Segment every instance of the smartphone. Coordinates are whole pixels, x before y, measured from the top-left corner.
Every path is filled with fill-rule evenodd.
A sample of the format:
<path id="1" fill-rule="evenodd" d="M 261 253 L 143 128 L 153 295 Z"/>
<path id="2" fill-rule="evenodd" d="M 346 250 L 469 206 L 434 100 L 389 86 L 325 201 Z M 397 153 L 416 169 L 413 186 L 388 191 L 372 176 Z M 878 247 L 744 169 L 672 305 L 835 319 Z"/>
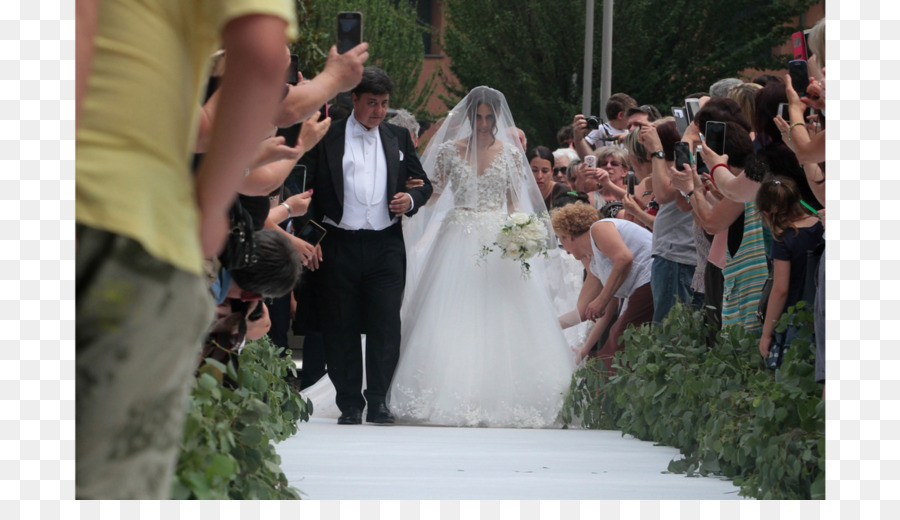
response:
<path id="1" fill-rule="evenodd" d="M 337 19 L 337 50 L 339 54 L 343 54 L 362 42 L 362 13 L 358 12 L 345 12 L 338 12 Z"/>
<path id="2" fill-rule="evenodd" d="M 300 193 L 304 193 L 308 191 L 307 182 L 307 169 L 306 165 L 300 164 L 294 166 L 302 170 L 301 181 L 301 189 Z"/>
<path id="3" fill-rule="evenodd" d="M 276 135 L 284 137 L 286 145 L 292 148 L 296 146 L 299 138 L 302 123 L 298 123 L 289 127 L 283 128 L 279 128 L 276 133 Z"/>
<path id="4" fill-rule="evenodd" d="M 793 89 L 794 89 L 801 98 L 807 96 L 807 90 L 809 83 L 809 74 L 806 60 L 793 60 L 788 63 L 788 72 L 790 76 Z"/>
<path id="5" fill-rule="evenodd" d="M 779 103 L 778 110 L 777 114 L 785 120 L 785 121 L 789 121 L 788 104 L 789 103 Z"/>
<path id="6" fill-rule="evenodd" d="M 595 168 L 596 166 L 596 160 L 597 160 L 596 156 L 590 155 L 586 155 L 584 158 L 584 162 L 587 168 Z"/>
<path id="7" fill-rule="evenodd" d="M 725 155 L 725 123 L 716 121 L 707 121 L 705 133 L 705 146 L 709 147 L 714 152 L 719 155 Z"/>
<path id="8" fill-rule="evenodd" d="M 676 169 L 680 171 L 684 169 L 685 165 L 689 167 L 693 164 L 693 160 L 690 149 L 690 146 L 687 142 L 679 141 L 675 143 L 674 148 L 675 165 Z"/>
<path id="9" fill-rule="evenodd" d="M 315 246 L 323 239 L 326 234 L 326 229 L 314 221 L 312 219 L 306 223 L 297 236 L 301 239 Z"/>
<path id="10" fill-rule="evenodd" d="M 705 172 L 708 173 L 708 168 L 705 164 L 702 158 L 701 154 L 702 146 L 698 145 L 695 152 L 694 156 L 696 163 L 698 173 L 701 174 Z"/>
<path id="11" fill-rule="evenodd" d="M 687 117 L 689 125 L 693 120 L 696 115 L 700 110 L 700 104 L 699 99 L 695 98 L 686 98 L 685 101 L 685 106 L 687 113 Z"/>
<path id="12" fill-rule="evenodd" d="M 685 107 L 671 107 L 672 113 L 675 119 L 676 125 L 680 136 L 683 136 L 686 130 L 690 123 L 690 121 L 688 120 Z"/>
<path id="13" fill-rule="evenodd" d="M 808 31 L 796 31 L 791 37 L 793 52 L 793 56 L 795 60 L 808 60 L 807 41 L 806 42 Z"/>
<path id="14" fill-rule="evenodd" d="M 290 54 L 290 63 L 286 72 L 286 83 L 293 85 L 297 85 L 299 82 L 299 56 L 295 54 Z"/>
<path id="15" fill-rule="evenodd" d="M 625 182 L 626 180 L 626 186 L 627 192 L 630 196 L 634 196 L 636 182 L 636 176 L 633 171 L 629 171 L 626 175 Z"/>

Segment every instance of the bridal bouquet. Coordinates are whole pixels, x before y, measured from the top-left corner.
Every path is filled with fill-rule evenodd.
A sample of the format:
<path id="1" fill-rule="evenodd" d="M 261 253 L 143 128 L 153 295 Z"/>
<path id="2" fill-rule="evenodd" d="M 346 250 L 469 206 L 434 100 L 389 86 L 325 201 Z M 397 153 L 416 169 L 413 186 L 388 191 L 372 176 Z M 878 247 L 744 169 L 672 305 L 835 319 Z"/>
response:
<path id="1" fill-rule="evenodd" d="M 523 275 L 527 278 L 530 274 L 530 265 L 527 260 L 539 254 L 547 255 L 547 243 L 548 233 L 545 223 L 534 214 L 514 213 L 507 217 L 502 224 L 495 241 L 492 245 L 498 247 L 501 252 L 501 258 L 509 258 L 520 262 Z M 483 246 L 481 254 L 482 259 L 494 250 L 489 246 Z"/>

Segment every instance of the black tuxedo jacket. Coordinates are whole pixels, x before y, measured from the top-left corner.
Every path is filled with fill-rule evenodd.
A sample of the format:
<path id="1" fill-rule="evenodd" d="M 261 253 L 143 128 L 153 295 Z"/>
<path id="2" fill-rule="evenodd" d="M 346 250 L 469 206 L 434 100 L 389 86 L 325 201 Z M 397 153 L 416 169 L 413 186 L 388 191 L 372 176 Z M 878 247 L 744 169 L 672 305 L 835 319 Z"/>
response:
<path id="1" fill-rule="evenodd" d="M 345 150 L 345 138 L 347 123 L 346 119 L 332 124 L 329 130 L 319 143 L 300 160 L 307 168 L 307 186 L 313 188 L 312 205 L 316 220 L 321 222 L 323 215 L 337 223 L 341 222 L 343 210 L 344 182 L 342 162 Z M 413 209 L 406 215 L 412 215 L 427 202 L 434 190 L 424 171 L 407 129 L 383 122 L 378 128 L 386 160 L 387 178 L 387 191 L 384 203 L 384 211 L 389 213 L 388 205 L 396 193 L 408 192 L 414 203 Z M 409 190 L 405 188 L 406 181 L 411 178 L 421 179 L 425 182 L 423 186 Z"/>

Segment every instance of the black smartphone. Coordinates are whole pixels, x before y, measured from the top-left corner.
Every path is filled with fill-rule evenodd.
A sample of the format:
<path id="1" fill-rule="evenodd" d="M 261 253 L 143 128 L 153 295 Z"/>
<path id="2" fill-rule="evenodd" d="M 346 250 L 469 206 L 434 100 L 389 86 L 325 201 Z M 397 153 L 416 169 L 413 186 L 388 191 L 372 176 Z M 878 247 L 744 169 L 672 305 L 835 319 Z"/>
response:
<path id="1" fill-rule="evenodd" d="M 264 308 L 265 302 L 264 300 L 259 300 L 258 303 L 252 311 L 246 317 L 247 321 L 257 321 L 262 317 Z M 269 306 L 273 302 L 269 299 L 265 299 L 269 301 Z M 252 303 L 253 302 L 248 302 L 248 308 Z"/>
<path id="2" fill-rule="evenodd" d="M 296 146 L 298 141 L 302 123 L 298 123 L 289 127 L 283 128 L 279 128 L 276 133 L 276 135 L 284 137 L 286 145 L 292 148 Z"/>
<path id="3" fill-rule="evenodd" d="M 674 150 L 675 166 L 678 171 L 685 169 L 685 165 L 687 165 L 689 169 L 693 162 L 690 146 L 687 142 L 679 141 L 674 144 Z"/>
<path id="4" fill-rule="evenodd" d="M 708 172 L 708 168 L 705 164 L 700 153 L 702 146 L 698 145 L 695 152 L 694 156 L 693 156 L 696 162 L 697 170 L 698 174 L 703 174 L 701 173 Z"/>
<path id="5" fill-rule="evenodd" d="M 290 63 L 288 68 L 286 72 L 286 83 L 293 85 L 297 85 L 299 82 L 299 56 L 295 54 L 290 54 Z"/>
<path id="6" fill-rule="evenodd" d="M 324 238 L 326 231 L 323 227 L 314 221 L 312 219 L 306 223 L 297 236 L 301 239 L 315 246 Z"/>
<path id="7" fill-rule="evenodd" d="M 339 54 L 343 54 L 362 42 L 362 13 L 358 12 L 345 12 L 338 12 L 337 19 L 337 50 Z"/>
<path id="8" fill-rule="evenodd" d="M 633 171 L 629 171 L 626 175 L 625 182 L 626 180 L 626 186 L 627 192 L 630 196 L 634 196 L 635 188 L 637 182 L 635 173 Z"/>
<path id="9" fill-rule="evenodd" d="M 707 121 L 705 135 L 705 146 L 709 147 L 714 152 L 719 155 L 725 155 L 725 123 L 716 121 Z"/>
<path id="10" fill-rule="evenodd" d="M 687 114 L 688 123 L 690 124 L 693 120 L 695 116 L 700 110 L 700 104 L 699 99 L 695 98 L 686 98 L 685 101 L 685 106 Z"/>
<path id="11" fill-rule="evenodd" d="M 672 113 L 675 119 L 676 125 L 680 136 L 683 136 L 690 123 L 688 119 L 685 107 L 671 107 Z"/>
<path id="12" fill-rule="evenodd" d="M 794 89 L 801 98 L 807 96 L 807 90 L 809 83 L 809 77 L 807 61 L 803 60 L 793 60 L 788 63 L 788 72 L 790 76 L 793 89 Z"/>

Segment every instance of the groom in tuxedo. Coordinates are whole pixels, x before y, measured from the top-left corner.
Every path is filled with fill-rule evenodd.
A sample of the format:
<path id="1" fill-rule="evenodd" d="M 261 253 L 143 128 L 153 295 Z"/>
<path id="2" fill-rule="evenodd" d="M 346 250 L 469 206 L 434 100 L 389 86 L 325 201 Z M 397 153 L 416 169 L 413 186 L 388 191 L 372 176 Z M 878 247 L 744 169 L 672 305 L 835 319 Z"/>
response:
<path id="1" fill-rule="evenodd" d="M 327 233 L 321 243 L 321 264 L 312 274 L 319 323 L 323 335 L 328 373 L 336 389 L 336 402 L 341 412 L 338 424 L 361 424 L 363 410 L 367 405 L 366 422 L 391 425 L 395 419 L 384 402 L 399 357 L 400 335 L 400 309 L 405 283 L 406 258 L 400 217 L 413 215 L 431 197 L 432 187 L 419 160 L 408 130 L 384 122 L 393 85 L 388 75 L 378 67 L 365 67 L 360 84 L 351 91 L 353 110 L 347 120 L 335 122 L 321 141 L 302 159 L 313 179 L 313 207 Z M 366 334 L 365 364 L 367 387 L 362 389 L 362 357 L 361 334 Z M 405 185 L 409 179 L 420 179 L 424 185 L 406 190 Z"/>

